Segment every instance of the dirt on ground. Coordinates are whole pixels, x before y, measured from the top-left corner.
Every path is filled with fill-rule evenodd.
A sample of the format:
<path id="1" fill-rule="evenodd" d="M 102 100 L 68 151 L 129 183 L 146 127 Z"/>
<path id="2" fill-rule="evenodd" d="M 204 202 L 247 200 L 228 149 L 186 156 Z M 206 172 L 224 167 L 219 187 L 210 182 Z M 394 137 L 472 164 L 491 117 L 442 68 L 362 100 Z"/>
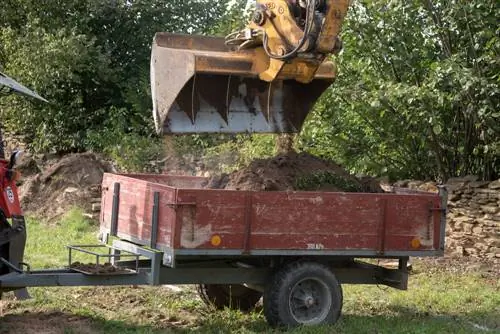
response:
<path id="1" fill-rule="evenodd" d="M 68 313 L 59 312 L 53 311 L 55 312 L 42 312 L 38 313 L 34 312 L 28 312 L 21 314 L 10 314 L 3 316 L 1 320 L 0 333 L 27 333 L 50 334 L 60 334 L 69 333 L 88 334 L 95 333 L 92 324 L 92 320 L 93 319 Z"/>
<path id="2" fill-rule="evenodd" d="M 92 153 L 68 154 L 61 158 L 55 158 L 44 161 L 29 158 L 21 162 L 18 168 L 23 175 L 22 183 L 19 190 L 23 210 L 30 213 L 50 220 L 58 217 L 66 212 L 73 206 L 78 206 L 89 211 L 93 199 L 100 197 L 100 186 L 102 181 L 103 173 L 114 171 L 113 166 L 97 155 Z"/>
<path id="3" fill-rule="evenodd" d="M 304 152 L 298 153 L 293 152 L 285 154 L 281 154 L 272 158 L 255 160 L 248 166 L 232 173 L 215 176 L 208 181 L 207 187 L 214 189 L 245 190 L 254 191 L 286 191 L 301 190 L 324 191 L 375 192 L 384 192 L 377 181 L 372 178 L 357 178 L 349 173 L 339 165 L 331 161 L 325 160 Z"/>

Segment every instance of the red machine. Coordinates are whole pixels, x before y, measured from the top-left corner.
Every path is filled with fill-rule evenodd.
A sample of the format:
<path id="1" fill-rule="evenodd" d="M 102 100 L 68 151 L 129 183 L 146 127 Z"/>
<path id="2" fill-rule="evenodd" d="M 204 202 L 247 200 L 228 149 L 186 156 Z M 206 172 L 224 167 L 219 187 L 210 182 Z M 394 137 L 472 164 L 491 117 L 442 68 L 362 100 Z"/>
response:
<path id="1" fill-rule="evenodd" d="M 0 275 L 9 273 L 14 269 L 24 264 L 22 262 L 26 240 L 26 233 L 25 222 L 20 205 L 16 183 L 19 174 L 13 169 L 21 153 L 20 151 L 13 152 L 9 161 L 5 160 L 4 146 L 2 133 L 0 125 L 0 190 L 2 194 L 0 197 Z M 46 102 L 44 98 L 16 81 L 8 76 L 0 72 L 0 94 L 9 94 L 13 93 L 29 97 Z M 30 297 L 25 289 L 20 289 L 15 291 L 16 297 L 22 299 Z M 0 297 L 2 290 L 0 289 Z"/>
<path id="2" fill-rule="evenodd" d="M 20 205 L 17 188 L 15 183 L 18 177 L 18 173 L 12 169 L 19 155 L 18 151 L 11 155 L 10 161 L 0 159 L 0 188 L 1 192 L 0 201 L 0 275 L 7 273 L 11 270 L 7 264 L 8 263 L 18 267 L 22 262 L 26 240 L 26 230 L 24 217 Z M 19 292 L 18 297 L 27 296 L 27 291 Z"/>

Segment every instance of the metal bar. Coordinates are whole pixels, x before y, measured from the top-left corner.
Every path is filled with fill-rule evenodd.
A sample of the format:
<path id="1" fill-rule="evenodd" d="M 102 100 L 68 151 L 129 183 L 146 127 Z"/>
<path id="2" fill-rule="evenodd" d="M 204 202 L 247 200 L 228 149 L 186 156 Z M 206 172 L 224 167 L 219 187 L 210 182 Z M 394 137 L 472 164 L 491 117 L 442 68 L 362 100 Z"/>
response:
<path id="1" fill-rule="evenodd" d="M 160 252 L 156 252 L 151 259 L 151 270 L 149 278 L 149 283 L 152 285 L 159 285 L 160 283 L 160 275 L 163 256 L 164 255 Z M 138 266 L 138 261 L 136 264 L 137 268 Z"/>
<path id="2" fill-rule="evenodd" d="M 124 285 L 147 285 L 149 280 L 147 273 L 142 273 L 131 275 L 111 275 L 107 276 L 103 275 L 86 275 L 81 273 L 67 272 L 55 272 L 49 273 L 33 272 L 29 274 L 25 273 L 13 273 L 0 276 L 0 288 L 18 288 L 29 287 L 68 286 L 101 286 Z"/>
<path id="3" fill-rule="evenodd" d="M 148 259 L 152 259 L 155 255 L 157 253 L 161 254 L 163 257 L 163 252 L 151 249 L 147 249 L 143 247 L 136 245 L 133 244 L 126 241 L 118 240 L 114 240 L 113 243 L 113 247 L 114 247 L 122 251 L 124 251 L 148 258 Z"/>
<path id="4" fill-rule="evenodd" d="M 1 262 L 9 268 L 14 271 L 18 273 L 22 273 L 23 271 L 11 263 L 7 260 L 2 257 L 0 257 L 0 262 Z"/>
<path id="5" fill-rule="evenodd" d="M 84 253 L 101 257 L 113 257 L 117 256 L 108 252 L 108 254 L 99 253 L 92 251 L 90 251 L 83 248 L 99 248 L 97 247 L 105 248 L 113 250 L 122 251 L 121 249 L 117 249 L 113 247 L 111 247 L 107 245 L 69 245 L 65 247 L 69 248 L 67 249 L 79 251 Z M 134 257 L 138 255 L 132 252 L 128 252 L 131 254 L 123 254 L 120 256 L 127 257 Z"/>
<path id="6" fill-rule="evenodd" d="M 436 256 L 442 255 L 441 250 L 427 250 L 405 251 L 387 251 L 382 255 L 376 250 L 355 250 L 351 249 L 339 250 L 307 250 L 285 249 L 252 249 L 249 254 L 244 254 L 240 249 L 229 249 L 225 250 L 219 249 L 175 249 L 175 257 L 184 256 L 191 256 L 195 255 L 202 256 L 206 255 L 211 256 L 218 256 L 231 257 L 244 255 L 253 256 L 315 256 L 319 257 L 328 256 L 366 257 L 381 258 L 400 257 L 411 256 L 415 257 Z"/>
<path id="7" fill-rule="evenodd" d="M 379 236 L 379 247 L 378 254 L 379 254 L 383 255 L 385 250 L 385 240 L 387 221 L 388 203 L 388 199 L 384 199 L 383 202 L 382 215 L 382 219 L 379 225 L 379 232 L 378 230 Z"/>
<path id="8" fill-rule="evenodd" d="M 332 268 L 332 271 L 336 276 L 339 282 L 343 284 L 380 284 L 403 290 L 407 289 L 408 274 L 406 268 L 402 269 L 389 269 L 376 265 L 365 263 L 356 263 L 355 266 L 342 268 Z"/>
<path id="9" fill-rule="evenodd" d="M 426 238 L 427 240 L 431 240 L 431 230 L 434 224 L 434 212 L 433 207 L 434 205 L 432 201 L 430 201 L 428 205 L 429 205 L 428 222 L 427 220 L 426 231 Z M 433 245 L 434 247 L 434 242 Z"/>
<path id="10" fill-rule="evenodd" d="M 178 207 L 185 206 L 195 206 L 198 204 L 195 202 L 179 202 L 175 203 L 166 203 L 165 205 L 170 208 L 177 209 Z"/>
<path id="11" fill-rule="evenodd" d="M 244 283 L 255 284 L 264 284 L 268 281 L 273 269 L 268 268 L 174 268 L 160 267 L 160 284 L 240 284 Z"/>
<path id="12" fill-rule="evenodd" d="M 154 192 L 153 197 L 153 203 L 151 227 L 151 234 L 150 247 L 152 248 L 156 248 L 158 230 L 159 218 L 159 197 L 160 193 L 158 192 Z"/>
<path id="13" fill-rule="evenodd" d="M 118 227 L 119 202 L 120 188 L 120 183 L 116 182 L 114 185 L 113 196 L 112 207 L 111 222 L 110 233 L 112 236 L 116 236 Z"/>
<path id="14" fill-rule="evenodd" d="M 253 209 L 252 211 L 253 202 L 252 198 L 253 196 L 251 192 L 247 192 L 245 198 L 245 233 L 244 237 L 243 254 L 248 254 L 250 251 L 250 241 L 251 233 L 252 213 Z"/>
<path id="15" fill-rule="evenodd" d="M 440 230 L 440 238 L 439 249 L 444 253 L 445 245 L 446 223 L 447 206 L 448 196 L 448 192 L 445 186 L 440 186 L 438 187 L 439 191 L 439 195 L 441 202 L 441 216 L 440 225 L 441 223 Z"/>

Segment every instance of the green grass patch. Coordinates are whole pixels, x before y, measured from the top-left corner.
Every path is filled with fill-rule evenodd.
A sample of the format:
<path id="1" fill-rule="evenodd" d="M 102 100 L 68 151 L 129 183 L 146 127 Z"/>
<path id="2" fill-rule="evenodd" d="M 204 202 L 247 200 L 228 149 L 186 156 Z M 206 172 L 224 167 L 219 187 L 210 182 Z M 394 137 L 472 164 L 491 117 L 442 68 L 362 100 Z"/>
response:
<path id="1" fill-rule="evenodd" d="M 31 332 L 72 333 L 265 333 L 281 332 L 268 326 L 260 309 L 248 314 L 229 310 L 216 311 L 204 305 L 191 286 L 181 286 L 181 291 L 175 291 L 166 287 L 127 287 L 30 288 L 33 299 L 25 301 L 14 301 L 11 295 L 7 295 L 0 309 L 4 316 L 0 318 L 0 333 Z M 337 325 L 298 328 L 288 331 L 292 333 L 416 333 L 500 333 L 500 284 L 497 278 L 476 273 L 467 273 L 442 267 L 432 267 L 426 262 L 415 260 L 410 280 L 409 291 L 399 291 L 383 287 L 369 286 L 344 286 L 344 302 L 343 315 Z M 95 243 L 98 227 L 83 217 L 81 210 L 71 210 L 58 224 L 47 225 L 32 219 L 28 219 L 28 243 L 26 260 L 35 268 L 61 267 L 67 265 L 66 244 L 80 244 Z"/>

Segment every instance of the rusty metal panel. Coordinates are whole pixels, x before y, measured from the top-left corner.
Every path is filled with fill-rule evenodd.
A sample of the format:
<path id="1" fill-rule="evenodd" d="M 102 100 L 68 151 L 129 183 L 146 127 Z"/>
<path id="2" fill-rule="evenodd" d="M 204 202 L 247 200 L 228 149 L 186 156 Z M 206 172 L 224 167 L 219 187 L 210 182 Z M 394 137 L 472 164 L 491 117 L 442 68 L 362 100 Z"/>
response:
<path id="1" fill-rule="evenodd" d="M 154 193 L 159 192 L 158 205 L 158 228 L 156 232 L 156 243 L 159 248 L 171 248 L 174 233 L 175 211 L 169 204 L 175 203 L 175 188 L 164 185 L 126 176 L 110 174 L 105 174 L 103 180 L 103 193 L 101 215 L 101 227 L 110 229 L 111 218 L 113 189 L 112 185 L 116 182 L 120 182 L 120 197 L 117 230 L 117 235 L 121 238 L 142 244 L 150 244 L 153 235 L 151 226 L 154 202 Z"/>
<path id="2" fill-rule="evenodd" d="M 112 186 L 116 181 L 121 183 L 118 223 L 118 236 L 142 244 L 149 244 L 151 239 L 151 222 L 154 199 L 154 193 L 158 191 L 158 225 L 157 242 L 158 248 L 181 252 L 192 251 L 198 254 L 254 254 L 255 252 L 286 255 L 290 252 L 314 251 L 318 255 L 336 252 L 344 254 L 407 254 L 431 255 L 439 251 L 442 233 L 440 197 L 433 194 L 386 194 L 307 192 L 253 192 L 205 189 L 200 188 L 205 178 L 161 175 L 118 175 L 104 174 L 101 225 L 109 229 L 112 206 Z"/>
<path id="3" fill-rule="evenodd" d="M 179 233 L 176 237 L 176 244 L 181 248 L 237 249 L 242 249 L 244 241 L 246 197 L 246 192 L 215 190 L 184 190 L 180 189 L 178 193 L 178 203 L 193 203 L 193 198 L 197 198 L 195 205 L 183 205 L 178 212 L 181 217 Z M 214 237 L 221 242 L 213 242 L 213 237 Z"/>

